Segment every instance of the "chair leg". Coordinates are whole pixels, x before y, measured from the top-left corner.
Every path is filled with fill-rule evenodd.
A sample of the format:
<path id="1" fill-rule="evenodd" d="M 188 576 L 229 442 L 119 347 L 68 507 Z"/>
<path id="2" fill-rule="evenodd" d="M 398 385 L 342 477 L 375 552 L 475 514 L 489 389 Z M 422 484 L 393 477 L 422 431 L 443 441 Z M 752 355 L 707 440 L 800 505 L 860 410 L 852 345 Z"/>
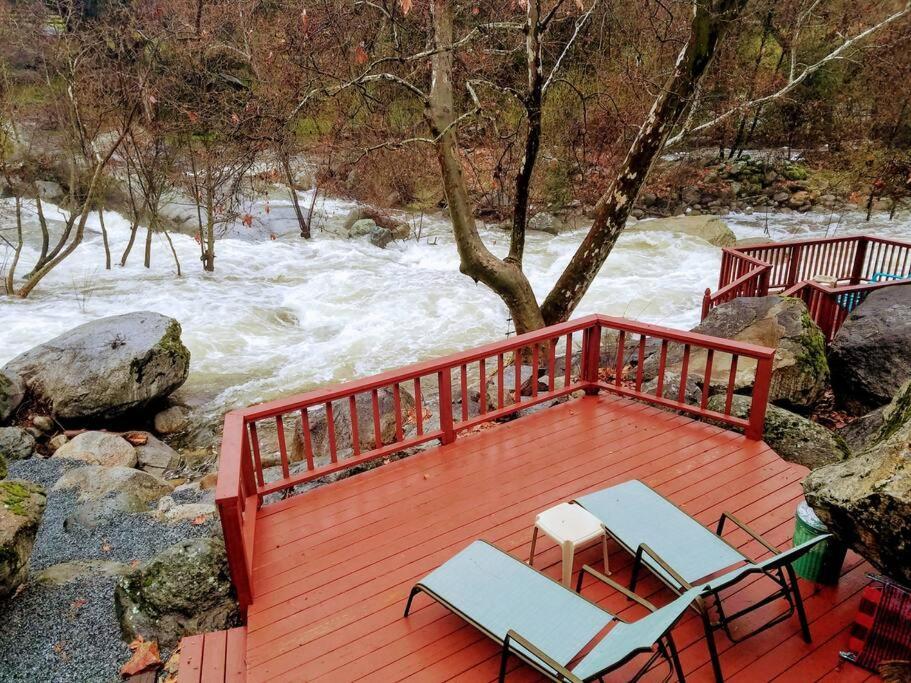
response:
<path id="1" fill-rule="evenodd" d="M 607 534 L 605 533 L 602 537 L 603 556 L 604 562 L 604 574 L 610 576 L 611 574 L 609 564 L 609 556 Z"/>
<path id="2" fill-rule="evenodd" d="M 798 583 L 797 578 L 792 566 L 788 565 L 786 569 L 788 576 L 790 586 L 790 590 L 793 596 L 794 601 L 794 605 L 798 614 L 799 619 L 804 640 L 808 643 L 812 642 L 809 626 Z"/>
<path id="3" fill-rule="evenodd" d="M 723 683 L 724 679 L 722 674 L 719 656 L 714 636 L 714 631 L 706 607 L 701 608 L 701 615 L 705 632 L 705 636 L 715 679 L 717 683 Z"/>
<path id="4" fill-rule="evenodd" d="M 685 677 L 679 657 L 677 649 L 671 634 L 669 632 L 666 637 L 668 649 L 669 651 L 672 665 L 678 679 L 679 683 L 685 683 Z"/>
<path id="5" fill-rule="evenodd" d="M 404 616 L 407 617 L 409 614 L 410 610 L 413 600 L 417 593 L 421 591 L 421 588 L 417 585 L 411 589 L 404 612 Z"/>
<path id="6" fill-rule="evenodd" d="M 533 566 L 535 554 L 537 538 L 538 534 L 538 529 L 536 525 L 533 530 L 529 559 L 529 566 Z"/>
<path id="7" fill-rule="evenodd" d="M 502 648 L 500 667 L 498 679 L 499 683 L 504 683 L 506 676 L 509 651 L 507 647 Z"/>
<path id="8" fill-rule="evenodd" d="M 635 592 L 636 587 L 638 580 L 638 576 L 640 565 L 640 559 L 641 555 L 637 554 L 632 567 L 630 583 L 629 587 L 630 591 Z"/>
<path id="9" fill-rule="evenodd" d="M 565 587 L 571 588 L 571 580 L 573 568 L 575 549 L 573 544 L 565 541 L 562 545 L 562 582 Z"/>

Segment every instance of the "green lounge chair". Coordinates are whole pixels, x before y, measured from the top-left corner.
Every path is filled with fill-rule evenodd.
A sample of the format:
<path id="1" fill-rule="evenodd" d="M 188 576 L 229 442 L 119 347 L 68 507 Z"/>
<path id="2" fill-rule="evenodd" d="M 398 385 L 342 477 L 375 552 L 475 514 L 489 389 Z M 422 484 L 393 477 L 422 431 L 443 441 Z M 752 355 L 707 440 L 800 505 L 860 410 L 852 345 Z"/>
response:
<path id="1" fill-rule="evenodd" d="M 553 681 L 577 683 L 602 679 L 605 674 L 621 666 L 639 654 L 651 652 L 652 656 L 638 672 L 636 679 L 652 667 L 659 658 L 665 658 L 682 682 L 684 678 L 670 631 L 700 590 L 686 591 L 673 602 L 659 609 L 589 567 L 583 569 L 649 609 L 652 613 L 635 622 L 627 623 L 519 560 L 484 541 L 475 541 L 415 585 L 410 593 L 405 610 L 406 618 L 417 593 L 424 592 L 502 646 L 500 681 L 505 679 L 508 656 L 514 654 Z M 613 621 L 619 621 L 581 659 L 578 655 Z"/>
<path id="2" fill-rule="evenodd" d="M 634 592 L 641 566 L 645 566 L 676 593 L 684 594 L 696 587 L 703 596 L 713 595 L 718 618 L 713 621 L 703 600 L 692 601 L 702 617 L 716 680 L 723 681 L 713 631 L 722 628 L 733 642 L 738 642 L 797 614 L 805 641 L 812 641 L 797 581 L 791 564 L 830 535 L 822 535 L 782 552 L 729 513 L 723 513 L 714 533 L 642 482 L 633 480 L 576 499 L 576 501 L 601 521 L 609 535 L 635 557 L 630 588 Z M 764 574 L 778 585 L 777 591 L 729 616 L 724 612 L 720 591 L 737 583 L 751 574 Z M 774 555 L 755 563 L 720 537 L 729 519 Z M 739 618 L 778 599 L 784 599 L 789 607 L 749 633 L 735 636 L 729 626 Z"/>

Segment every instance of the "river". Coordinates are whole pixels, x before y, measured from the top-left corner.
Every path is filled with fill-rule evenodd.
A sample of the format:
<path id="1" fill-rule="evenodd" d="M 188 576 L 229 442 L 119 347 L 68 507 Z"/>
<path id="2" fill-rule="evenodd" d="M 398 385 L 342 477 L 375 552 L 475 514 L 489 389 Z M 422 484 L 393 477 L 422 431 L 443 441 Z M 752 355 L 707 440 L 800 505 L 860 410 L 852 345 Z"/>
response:
<path id="1" fill-rule="evenodd" d="M 208 421 L 225 409 L 302 391 L 324 383 L 361 376 L 501 338 L 510 329 L 507 311 L 497 297 L 459 272 L 456 249 L 443 217 L 424 218 L 423 239 L 394 243 L 382 251 L 364 240 L 341 240 L 317 231 L 311 241 L 299 239 L 288 202 L 274 199 L 255 208 L 252 228 L 237 227 L 218 242 L 215 273 L 202 272 L 197 242 L 182 233 L 172 236 L 185 273 L 178 279 L 166 242 L 156 235 L 151 269 L 143 268 L 140 243 L 126 266 L 105 270 L 97 217 L 89 221 L 87 238 L 74 254 L 44 280 L 27 300 L 0 298 L 0 363 L 78 324 L 103 316 L 150 309 L 179 319 L 192 356 L 190 377 L 180 392 L 181 399 L 199 408 L 199 420 Z M 698 322 L 702 293 L 717 284 L 720 250 L 697 238 L 670 233 L 626 231 L 577 311 L 577 316 L 596 311 L 687 329 Z M 723 217 L 739 238 L 767 235 L 773 239 L 865 232 L 911 239 L 911 217 L 904 214 L 889 222 L 883 214 L 866 224 L 861 214 L 754 214 Z M 579 243 L 582 230 L 556 236 L 529 233 L 524 266 L 539 297 L 543 296 Z M 317 224 L 340 224 L 354 203 L 326 198 L 317 202 Z M 128 236 L 128 222 L 115 212 L 105 216 L 116 263 Z M 503 255 L 509 246 L 506 234 L 490 227 L 482 232 L 493 251 Z M 27 268 L 36 256 L 30 245 L 21 257 Z M 33 243 L 35 220 L 29 215 L 26 226 Z M 9 237 L 9 213 L 0 218 Z"/>

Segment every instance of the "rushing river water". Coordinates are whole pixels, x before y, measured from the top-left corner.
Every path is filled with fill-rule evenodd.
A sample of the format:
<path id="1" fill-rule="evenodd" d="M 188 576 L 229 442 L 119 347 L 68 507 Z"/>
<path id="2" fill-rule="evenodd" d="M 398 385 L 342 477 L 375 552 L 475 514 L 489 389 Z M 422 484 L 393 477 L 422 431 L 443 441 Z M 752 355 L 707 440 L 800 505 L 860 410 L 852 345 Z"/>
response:
<path id="1" fill-rule="evenodd" d="M 394 243 L 382 251 L 363 240 L 341 240 L 318 232 L 310 242 L 298 238 L 287 202 L 272 201 L 268 212 L 259 206 L 252 229 L 237 229 L 217 244 L 216 272 L 202 273 L 197 242 L 183 234 L 172 235 L 185 274 L 178 279 L 166 242 L 156 235 L 151 269 L 142 267 L 142 245 L 138 243 L 127 266 L 105 271 L 98 222 L 93 215 L 84 245 L 43 281 L 27 300 L 0 299 L 0 363 L 78 324 L 99 317 L 138 310 L 153 310 L 179 319 L 184 329 L 183 339 L 192 352 L 191 376 L 179 395 L 192 405 L 206 405 L 200 417 L 211 417 L 223 410 L 390 368 L 501 338 L 508 330 L 507 311 L 497 297 L 459 272 L 456 250 L 443 218 L 424 219 L 423 240 Z M 697 238 L 670 233 L 626 231 L 577 311 L 577 315 L 598 311 L 687 329 L 697 322 L 703 290 L 716 287 L 721 250 Z M 889 222 L 884 214 L 866 224 L 860 215 L 762 214 L 725 216 L 738 237 L 790 237 L 863 232 L 911 238 L 911 218 L 904 214 Z M 540 298 L 569 259 L 584 233 L 577 231 L 556 237 L 530 232 L 526 249 L 526 270 Z M 336 200 L 318 201 L 316 214 L 323 226 L 341 222 L 353 204 Z M 112 212 L 105 216 L 116 263 L 128 236 L 128 223 Z M 507 234 L 491 228 L 483 233 L 494 252 L 506 253 Z M 21 272 L 34 261 L 35 251 L 29 246 L 23 252 Z M 9 235 L 10 216 L 0 214 L 4 235 Z M 28 220 L 32 240 L 35 220 Z"/>

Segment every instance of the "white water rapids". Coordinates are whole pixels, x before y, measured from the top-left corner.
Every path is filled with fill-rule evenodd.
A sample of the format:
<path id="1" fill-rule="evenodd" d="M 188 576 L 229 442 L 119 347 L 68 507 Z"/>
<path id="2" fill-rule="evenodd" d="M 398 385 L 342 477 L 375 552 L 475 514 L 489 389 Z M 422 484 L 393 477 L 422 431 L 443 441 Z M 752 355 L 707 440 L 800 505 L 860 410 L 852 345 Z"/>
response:
<path id="1" fill-rule="evenodd" d="M 362 240 L 341 240 L 316 231 L 312 241 L 299 239 L 288 202 L 271 200 L 268 213 L 259 205 L 252 229 L 234 229 L 217 243 L 215 273 L 202 272 L 197 243 L 187 235 L 172 234 L 185 274 L 177 279 L 169 248 L 161 235 L 154 238 L 152 268 L 142 267 L 142 234 L 125 268 L 116 265 L 128 236 L 128 222 L 116 213 L 105 214 L 115 265 L 105 271 L 97 216 L 91 217 L 85 242 L 25 300 L 0 297 L 0 365 L 29 348 L 88 320 L 136 310 L 153 310 L 180 320 L 184 341 L 192 352 L 191 375 L 179 395 L 210 419 L 223 410 L 305 390 L 321 384 L 362 376 L 502 338 L 508 329 L 506 309 L 493 293 L 459 273 L 457 253 L 446 223 L 440 216 L 424 221 L 424 239 L 393 243 L 383 251 Z M 575 314 L 602 312 L 685 329 L 697 323 L 703 291 L 717 286 L 720 250 L 700 239 L 671 233 L 626 231 Z M 739 238 L 767 235 L 773 239 L 865 232 L 911 239 L 911 218 L 904 214 L 889 222 L 883 213 L 867 224 L 861 215 L 758 214 L 723 217 Z M 543 297 L 573 253 L 584 232 L 578 231 L 556 237 L 534 232 L 528 234 L 525 268 L 539 297 Z M 332 199 L 317 202 L 317 223 L 340 223 L 354 204 Z M 22 275 L 36 259 L 34 205 L 27 206 L 27 241 L 19 271 Z M 490 228 L 483 235 L 496 253 L 506 253 L 507 234 Z M 11 237 L 11 199 L 0 207 L 0 234 Z M 10 257 L 0 244 L 0 264 Z"/>

